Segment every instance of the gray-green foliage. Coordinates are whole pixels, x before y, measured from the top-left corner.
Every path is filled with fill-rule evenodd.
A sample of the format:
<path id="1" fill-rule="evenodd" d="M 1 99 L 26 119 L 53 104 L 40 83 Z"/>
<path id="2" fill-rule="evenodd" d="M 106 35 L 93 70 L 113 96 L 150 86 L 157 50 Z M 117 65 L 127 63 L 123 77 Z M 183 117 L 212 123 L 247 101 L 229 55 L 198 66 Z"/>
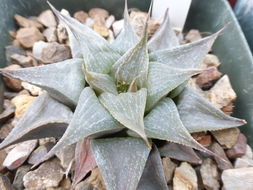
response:
<path id="1" fill-rule="evenodd" d="M 62 137 L 55 146 L 41 161 L 48 159 L 61 149 L 85 138 L 90 138 L 94 157 L 99 167 L 108 190 L 125 190 L 144 189 L 148 186 L 160 189 L 167 189 L 161 168 L 153 169 L 158 175 L 151 181 L 144 178 L 153 178 L 147 172 L 143 173 L 146 161 L 150 157 L 145 168 L 150 168 L 153 163 L 158 163 L 157 168 L 162 166 L 157 149 L 153 149 L 149 156 L 153 139 L 163 140 L 183 145 L 212 154 L 209 150 L 205 148 L 191 137 L 190 132 L 223 129 L 243 125 L 245 121 L 227 116 L 189 88 L 183 89 L 187 80 L 200 72 L 199 66 L 201 61 L 208 52 L 221 31 L 194 43 L 179 46 L 176 36 L 170 25 L 169 18 L 167 12 L 162 24 L 156 34 L 147 43 L 147 22 L 142 37 L 138 38 L 130 24 L 127 5 L 124 14 L 124 29 L 112 44 L 107 41 L 89 28 L 68 15 L 63 15 L 50 5 L 57 18 L 68 30 L 73 58 L 65 61 L 44 66 L 14 70 L 0 70 L 1 74 L 32 83 L 45 89 L 48 93 L 40 95 L 10 134 L 1 144 L 0 148 L 23 140 L 61 135 Z M 179 102 L 178 107 L 168 95 L 180 86 Z M 116 137 L 120 130 L 120 138 Z M 138 185 L 140 178 L 142 182 Z"/>

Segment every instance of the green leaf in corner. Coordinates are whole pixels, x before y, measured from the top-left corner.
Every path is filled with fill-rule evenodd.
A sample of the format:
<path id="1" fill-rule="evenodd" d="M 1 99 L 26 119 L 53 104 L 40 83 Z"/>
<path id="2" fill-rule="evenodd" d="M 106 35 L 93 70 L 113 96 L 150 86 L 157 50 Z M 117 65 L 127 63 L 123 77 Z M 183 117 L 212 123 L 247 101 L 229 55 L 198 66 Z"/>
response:
<path id="1" fill-rule="evenodd" d="M 38 163 L 36 165 L 45 160 L 51 157 L 54 153 L 67 146 L 79 141 L 84 138 L 91 136 L 95 137 L 107 134 L 107 133 L 119 131 L 124 128 L 110 115 L 110 114 L 100 103 L 94 92 L 90 87 L 86 87 L 82 92 L 80 96 L 78 104 L 75 111 L 72 119 L 67 129 L 62 137 L 59 141 L 42 160 Z"/>
<path id="2" fill-rule="evenodd" d="M 121 55 L 122 55 L 128 50 L 135 45 L 138 41 L 138 37 L 135 32 L 132 26 L 131 27 L 128 11 L 127 0 L 125 0 L 124 18 L 124 27 L 123 29 L 117 37 L 112 44 L 113 47 L 118 50 Z"/>
<path id="3" fill-rule="evenodd" d="M 112 73 L 117 81 L 118 82 L 124 82 L 130 85 L 134 79 L 135 80 L 137 78 L 136 82 L 138 86 L 140 88 L 144 86 L 147 78 L 149 61 L 147 46 L 147 22 L 146 24 L 144 32 L 144 33 L 142 37 L 137 44 L 136 44 L 130 49 L 121 57 L 119 59 L 112 67 Z"/>
<path id="4" fill-rule="evenodd" d="M 65 104 L 69 106 L 74 107 L 77 103 L 80 95 L 85 85 L 85 79 L 82 70 L 83 59 L 70 59 L 62 62 L 41 66 L 36 67 L 32 67 L 14 70 L 10 70 L 0 69 L 0 73 L 7 76 L 25 81 L 38 86 L 46 90 L 52 97 Z"/>
<path id="5" fill-rule="evenodd" d="M 148 42 L 148 49 L 151 51 L 156 51 L 164 49 L 171 49 L 177 46 L 179 46 L 179 42 L 178 37 L 177 37 L 175 32 L 172 28 L 170 21 L 169 14 L 169 10 L 167 9 L 165 13 L 164 20 L 163 22 L 156 32 Z"/>
<path id="6" fill-rule="evenodd" d="M 111 66 L 119 59 L 120 55 L 120 54 L 111 47 L 108 41 L 107 41 L 94 31 L 87 26 L 84 25 L 69 16 L 61 14 L 58 10 L 57 10 L 49 3 L 50 6 L 52 10 L 60 21 L 66 25 L 72 33 L 75 38 L 79 42 L 84 61 L 85 64 L 88 70 L 92 72 L 102 73 L 106 74 L 110 72 Z"/>
<path id="7" fill-rule="evenodd" d="M 168 190 L 167 182 L 166 182 L 165 178 L 164 171 L 161 159 L 161 157 L 158 150 L 156 146 L 154 145 L 151 152 L 150 153 L 143 172 L 142 176 L 138 185 L 138 186 L 137 190 Z"/>
<path id="8" fill-rule="evenodd" d="M 143 120 L 146 101 L 147 91 L 148 90 L 144 89 L 144 88 L 136 92 L 132 92 L 122 93 L 118 95 L 114 95 L 109 93 L 104 93 L 100 95 L 99 99 L 106 109 L 110 112 L 113 117 L 126 127 L 134 131 L 140 135 L 147 143 L 148 145 L 148 141 L 144 131 L 144 124 Z"/>
<path id="9" fill-rule="evenodd" d="M 190 134 L 184 126 L 180 120 L 176 105 L 175 104 L 170 98 L 164 98 L 164 99 L 160 101 L 158 105 L 144 118 L 145 134 L 150 138 L 164 140 L 180 144 L 197 149 L 198 150 L 205 152 L 211 155 L 215 155 L 213 153 L 204 147 L 195 140 Z"/>
<path id="10" fill-rule="evenodd" d="M 118 94 L 117 92 L 117 88 L 115 82 L 112 77 L 106 74 L 98 73 L 87 71 L 86 67 L 83 68 L 83 69 L 85 76 L 85 78 L 90 87 L 94 89 L 98 94 L 100 94 L 104 92 L 108 92 L 116 95 Z"/>
<path id="11" fill-rule="evenodd" d="M 103 177 L 107 190 L 132 190 L 136 189 L 139 181 L 143 172 L 150 150 L 141 139 L 137 138 L 132 138 L 120 138 L 100 139 L 92 141 L 92 150 Z"/>
<path id="12" fill-rule="evenodd" d="M 170 92 L 178 86 L 183 83 L 194 75 L 195 75 L 201 72 L 201 70 L 193 69 L 184 69 L 174 68 L 158 62 L 150 62 L 149 69 L 147 84 L 148 94 L 147 100 L 146 111 L 150 110 L 153 106 L 154 107 L 159 100 L 164 97 Z"/>
<path id="13" fill-rule="evenodd" d="M 47 93 L 43 93 L 38 97 L 37 97 L 33 103 L 29 107 L 22 118 L 18 122 L 14 129 L 11 132 L 4 140 L 0 145 L 0 149 L 4 148 L 12 144 L 28 140 L 49 137 L 54 137 L 58 138 L 62 136 L 66 129 L 68 124 L 72 118 L 73 113 L 69 108 L 53 99 Z"/>
<path id="14" fill-rule="evenodd" d="M 169 66 L 177 68 L 190 69 L 199 68 L 200 65 L 202 60 L 203 60 L 205 55 L 209 52 L 215 40 L 220 34 L 223 30 L 222 28 L 221 30 L 212 35 L 195 42 L 179 46 L 175 48 L 171 49 L 166 49 L 153 52 L 150 55 L 150 60 L 160 62 Z"/>
<path id="15" fill-rule="evenodd" d="M 184 125 L 190 133 L 194 132 L 207 131 L 211 131 L 229 128 L 233 127 L 237 127 L 246 124 L 246 121 L 236 118 L 227 115 L 219 109 L 214 106 L 206 99 L 195 91 L 189 87 L 186 87 L 182 93 L 180 94 L 178 104 L 178 109 L 180 117 Z"/>

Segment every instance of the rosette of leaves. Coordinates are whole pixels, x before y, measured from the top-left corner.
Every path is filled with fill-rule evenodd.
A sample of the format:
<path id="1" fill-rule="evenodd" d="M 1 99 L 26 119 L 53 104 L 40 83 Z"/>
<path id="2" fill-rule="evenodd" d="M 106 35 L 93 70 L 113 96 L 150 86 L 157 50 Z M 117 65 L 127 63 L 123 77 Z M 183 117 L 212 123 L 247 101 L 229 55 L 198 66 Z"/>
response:
<path id="1" fill-rule="evenodd" d="M 127 190 L 168 189 L 163 172 L 160 154 L 152 140 L 156 139 L 180 144 L 214 155 L 213 153 L 194 140 L 189 133 L 195 132 L 219 130 L 243 125 L 246 121 L 226 115 L 189 87 L 185 85 L 191 77 L 201 72 L 200 67 L 201 62 L 222 30 L 198 41 L 180 46 L 178 39 L 170 25 L 168 12 L 166 12 L 163 22 L 158 30 L 148 42 L 147 31 L 148 16 L 142 36 L 138 38 L 130 23 L 126 2 L 124 14 L 124 28 L 113 43 L 111 44 L 88 27 L 80 23 L 69 15 L 63 14 L 50 5 L 60 23 L 64 25 L 68 31 L 71 49 L 73 58 L 62 62 L 35 67 L 16 70 L 0 70 L 1 74 L 34 84 L 46 90 L 46 92 L 39 96 L 34 102 L 5 140 L 0 144 L 1 148 L 26 140 L 38 138 L 50 137 L 61 138 L 58 142 L 41 161 L 48 159 L 61 149 L 76 142 L 77 169 L 78 175 L 74 180 L 75 184 L 79 181 L 93 168 L 98 165 L 107 189 L 112 190 Z"/>

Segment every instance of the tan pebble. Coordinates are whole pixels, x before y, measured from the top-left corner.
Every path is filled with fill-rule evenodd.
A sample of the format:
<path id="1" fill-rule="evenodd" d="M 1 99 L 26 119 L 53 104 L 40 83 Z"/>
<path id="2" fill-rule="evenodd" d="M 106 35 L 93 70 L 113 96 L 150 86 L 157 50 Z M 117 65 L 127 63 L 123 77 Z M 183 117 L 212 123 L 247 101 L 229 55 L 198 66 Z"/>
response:
<path id="1" fill-rule="evenodd" d="M 28 48 L 32 48 L 34 43 L 37 41 L 44 40 L 44 37 L 40 31 L 35 27 L 30 27 L 28 28 L 22 28 L 17 31 L 17 35 L 16 38 L 20 43 L 23 47 Z"/>

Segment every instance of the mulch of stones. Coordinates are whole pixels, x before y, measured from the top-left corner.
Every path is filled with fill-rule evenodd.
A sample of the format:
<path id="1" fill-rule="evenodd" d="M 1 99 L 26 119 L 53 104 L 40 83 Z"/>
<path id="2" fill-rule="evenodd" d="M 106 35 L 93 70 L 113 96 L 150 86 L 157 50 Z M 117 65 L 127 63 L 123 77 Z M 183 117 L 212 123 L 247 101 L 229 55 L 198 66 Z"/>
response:
<path id="1" fill-rule="evenodd" d="M 162 161 L 169 189 L 178 190 L 218 190 L 222 188 L 225 190 L 242 189 L 247 190 L 253 189 L 252 184 L 244 183 L 253 178 L 253 160 L 252 149 L 247 143 L 247 137 L 237 128 L 233 128 L 214 132 L 205 132 L 191 134 L 195 139 L 204 146 L 209 148 L 214 152 L 227 160 L 227 162 L 222 161 L 186 147 L 171 143 L 167 145 L 178 151 L 170 157 L 163 157 Z M 57 190 L 70 189 L 73 170 L 71 167 L 68 176 L 65 175 L 74 158 L 75 145 L 70 146 L 60 152 L 52 159 L 41 164 L 37 169 L 31 170 L 31 166 L 50 150 L 54 145 L 56 140 L 52 138 L 45 138 L 47 139 L 32 140 L 17 144 L 0 151 L 0 190 L 23 189 L 32 190 L 36 189 Z M 68 44 L 68 37 L 65 28 L 60 24 L 58 24 L 53 14 L 50 10 L 46 10 L 37 17 L 26 18 L 19 15 L 14 16 L 19 28 L 18 30 L 9 32 L 13 39 L 12 44 L 6 46 L 7 69 L 16 69 L 24 67 L 35 67 L 41 65 L 62 61 L 70 58 L 71 54 Z M 191 79 L 190 84 L 211 102 L 227 114 L 231 115 L 233 111 L 233 103 L 236 99 L 236 95 L 230 83 L 229 78 L 226 74 L 222 74 L 218 69 L 220 63 L 218 58 L 214 55 L 210 53 L 204 59 L 202 64 L 203 72 Z M 43 90 L 38 87 L 25 82 L 9 78 L 4 77 L 4 82 L 7 90 L 4 94 L 4 111 L 0 115 L 0 142 L 4 139 L 22 116 L 36 97 L 41 94 Z M 89 12 L 79 11 L 72 15 L 80 22 L 87 25 L 109 41 L 112 42 L 122 29 L 123 25 L 123 20 L 115 20 L 114 16 L 109 14 L 106 10 L 98 8 L 93 8 Z M 97 190 L 105 189 L 101 177 L 97 168 L 92 171 L 90 176 L 76 186 L 76 190 Z M 137 34 L 141 34 L 147 13 L 133 10 L 130 15 L 131 20 Z M 201 33 L 197 30 L 191 30 L 187 34 L 177 33 L 180 39 L 182 44 L 195 41 L 202 38 Z M 160 25 L 160 21 L 150 19 L 149 24 L 148 33 L 150 38 Z"/>

